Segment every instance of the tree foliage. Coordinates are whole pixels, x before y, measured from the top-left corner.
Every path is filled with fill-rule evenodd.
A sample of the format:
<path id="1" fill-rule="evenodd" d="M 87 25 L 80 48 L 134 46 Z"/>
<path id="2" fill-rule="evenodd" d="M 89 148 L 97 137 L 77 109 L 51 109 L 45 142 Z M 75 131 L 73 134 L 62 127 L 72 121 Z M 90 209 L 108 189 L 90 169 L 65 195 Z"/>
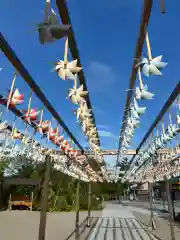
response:
<path id="1" fill-rule="evenodd" d="M 49 186 L 48 193 L 48 205 L 49 211 L 68 211 L 75 210 L 76 188 L 77 180 L 58 171 L 52 168 Z M 40 200 L 42 192 L 42 184 L 44 179 L 45 169 L 45 163 L 41 162 L 34 162 L 30 159 L 25 156 L 20 156 L 13 160 L 13 173 L 16 177 L 34 179 L 39 179 L 41 183 L 39 188 L 31 186 L 12 186 L 10 190 L 12 194 L 17 195 L 31 195 L 32 191 L 34 192 L 34 208 L 38 210 L 40 207 Z M 102 205 L 101 203 L 102 199 L 107 200 L 110 192 L 116 195 L 118 190 L 117 186 L 120 186 L 122 192 L 123 185 L 119 183 L 108 183 L 93 183 L 92 188 L 91 201 L 92 209 L 100 209 Z M 87 210 L 88 206 L 88 183 L 80 182 L 80 210 Z M 11 161 L 11 165 L 8 158 L 0 159 L 0 176 L 3 177 L 5 171 L 9 168 L 10 164 L 12 170 L 12 158 Z"/>

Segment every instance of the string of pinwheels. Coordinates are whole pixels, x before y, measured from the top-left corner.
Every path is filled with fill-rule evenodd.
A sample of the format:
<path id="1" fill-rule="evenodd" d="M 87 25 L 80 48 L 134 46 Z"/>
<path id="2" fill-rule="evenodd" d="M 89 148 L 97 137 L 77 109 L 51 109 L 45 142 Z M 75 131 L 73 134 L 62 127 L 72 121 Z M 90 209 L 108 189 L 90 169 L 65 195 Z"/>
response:
<path id="1" fill-rule="evenodd" d="M 178 141 L 178 136 L 180 132 L 180 120 L 179 122 L 180 104 L 179 99 L 177 99 L 177 104 L 178 108 L 176 114 L 176 119 L 174 123 L 173 122 L 171 114 L 169 110 L 168 125 L 166 128 L 162 121 L 160 128 L 161 128 L 160 134 L 157 126 L 156 130 L 156 134 L 151 135 L 150 139 L 144 144 L 143 149 L 137 154 L 136 158 L 131 167 L 128 174 L 125 177 L 126 179 L 130 177 L 134 178 L 134 176 L 139 179 L 150 178 L 150 177 L 157 178 L 157 180 L 163 180 L 164 174 L 168 177 L 180 175 L 180 160 L 179 162 L 180 147 Z M 166 156 L 166 158 L 159 162 L 157 152 L 159 149 L 166 148 L 168 144 L 172 144 L 172 140 L 176 140 L 176 145 L 174 148 L 170 149 Z M 146 170 L 142 172 L 142 168 L 145 168 L 146 165 Z"/>
<path id="2" fill-rule="evenodd" d="M 146 107 L 143 106 L 143 107 L 139 105 L 138 101 L 141 100 L 152 100 L 155 94 L 150 92 L 149 92 L 147 84 L 144 84 L 142 77 L 142 73 L 145 77 L 149 77 L 152 75 L 162 75 L 162 74 L 161 70 L 166 67 L 167 63 L 163 62 L 162 61 L 162 55 L 153 58 L 152 55 L 151 47 L 149 39 L 148 33 L 145 29 L 146 37 L 146 43 L 147 53 L 148 57 L 142 57 L 135 60 L 137 60 L 137 64 L 135 66 L 137 69 L 139 84 L 133 91 L 133 99 L 129 107 L 129 108 L 125 110 L 128 111 L 128 116 L 125 122 L 125 127 L 123 133 L 121 137 L 122 141 L 121 142 L 120 155 L 120 159 L 123 161 L 127 149 L 131 147 L 132 139 L 134 135 L 136 130 L 140 125 L 140 116 L 144 114 L 146 111 Z M 132 89 L 129 90 L 132 91 Z"/>
<path id="3" fill-rule="evenodd" d="M 66 98 L 70 99 L 73 104 L 78 105 L 78 107 L 75 111 L 76 117 L 77 115 L 77 120 L 80 124 L 84 133 L 87 137 L 92 150 L 96 156 L 96 158 L 99 162 L 103 161 L 102 157 L 100 153 L 100 148 L 98 144 L 98 136 L 97 129 L 93 123 L 92 114 L 92 110 L 88 108 L 86 101 L 86 97 L 88 93 L 88 91 L 84 91 L 84 89 L 83 85 L 82 85 L 78 87 L 77 84 L 77 80 L 78 74 L 81 70 L 82 68 L 77 66 L 77 60 L 74 60 L 70 62 L 69 63 L 67 59 L 68 53 L 68 36 L 65 43 L 65 46 L 64 61 L 60 60 L 56 62 L 54 70 L 56 71 L 59 77 L 63 80 L 73 80 L 74 84 L 73 88 L 69 89 L 68 97 Z"/>
<path id="4" fill-rule="evenodd" d="M 56 163 L 55 165 L 57 169 L 59 164 L 60 166 L 62 161 L 61 159 L 61 155 L 57 153 L 57 151 L 43 147 L 38 141 L 28 137 L 28 141 L 24 142 L 25 145 L 29 147 L 29 151 L 25 151 L 28 149 L 24 149 L 24 151 L 18 150 L 14 147 L 14 144 L 7 146 L 4 147 L 0 149 L 1 156 L 4 155 L 12 157 L 22 156 L 26 155 L 26 157 L 31 159 L 35 161 L 44 161 L 44 155 L 47 154 L 51 155 L 51 156 L 54 160 L 54 162 L 58 162 L 58 164 Z M 24 133 L 22 133 L 14 127 L 14 124 L 12 128 L 7 122 L 8 121 L 2 121 L 4 122 L 0 122 L 0 130 L 1 134 L 5 131 L 7 132 L 6 137 L 7 135 L 9 140 L 10 138 L 13 142 L 17 140 L 22 141 L 24 137 Z M 86 181 L 90 181 L 88 179 L 89 175 L 84 171 L 80 169 L 76 163 L 72 163 L 71 166 L 71 171 L 67 169 L 68 175 L 70 175 L 69 171 L 73 173 L 71 174 L 75 174 L 79 176 L 83 179 L 86 179 Z M 92 174 L 89 178 L 93 181 L 97 181 L 97 180 L 96 176 Z M 67 160 L 64 162 L 67 163 Z M 101 179 L 98 180 L 102 181 Z"/>
<path id="5" fill-rule="evenodd" d="M 77 117 L 77 120 L 80 124 L 85 135 L 88 139 L 90 145 L 95 155 L 98 162 L 103 162 L 103 159 L 98 142 L 99 142 L 98 136 L 97 129 L 93 123 L 92 110 L 88 108 L 86 101 L 86 96 L 88 95 L 88 91 L 84 91 L 84 86 L 82 85 L 78 87 L 77 84 L 78 73 L 81 71 L 82 67 L 77 66 L 78 64 L 77 58 L 72 61 L 68 61 L 68 35 L 70 31 L 71 27 L 70 25 L 64 25 L 59 23 L 57 16 L 54 10 L 51 6 L 51 0 L 46 0 L 45 4 L 44 17 L 44 21 L 37 25 L 37 29 L 39 33 L 39 39 L 42 44 L 51 43 L 64 37 L 66 37 L 65 43 L 64 60 L 58 60 L 55 64 L 55 66 L 53 70 L 57 72 L 58 76 L 63 80 L 73 80 L 74 84 L 73 88 L 69 89 L 69 93 L 67 98 L 71 100 L 72 103 L 79 106 L 75 113 Z"/>
<path id="6" fill-rule="evenodd" d="M 20 110 L 21 119 L 24 120 L 25 124 L 25 128 L 23 136 L 21 140 L 22 144 L 30 144 L 30 140 L 26 133 L 27 133 L 27 126 L 29 125 L 35 128 L 35 132 L 33 133 L 39 132 L 43 137 L 47 137 L 48 141 L 50 141 L 70 158 L 72 162 L 75 162 L 80 165 L 82 169 L 84 168 L 86 172 L 90 175 L 97 176 L 97 178 L 100 178 L 92 169 L 88 163 L 86 156 L 74 148 L 73 148 L 71 144 L 66 140 L 65 139 L 63 134 L 61 134 L 60 136 L 58 127 L 54 128 L 53 127 L 51 123 L 51 121 L 47 120 L 43 121 L 43 117 L 44 107 L 41 111 L 36 108 L 32 108 L 32 90 L 31 90 L 28 102 L 28 109 L 26 110 Z M 17 73 L 15 73 L 13 77 L 13 79 L 10 90 L 8 96 L 1 96 L 0 99 L 0 103 L 4 105 L 8 109 L 12 110 L 12 111 L 16 109 L 16 106 L 21 105 L 24 101 L 24 94 L 20 94 L 19 90 L 16 88 L 15 90 L 15 83 L 17 75 Z M 16 137 L 15 140 L 18 136 L 18 133 L 14 126 L 13 133 Z M 19 139 L 21 137 L 20 133 L 19 135 Z M 39 114 L 40 116 L 40 122 L 39 119 Z"/>

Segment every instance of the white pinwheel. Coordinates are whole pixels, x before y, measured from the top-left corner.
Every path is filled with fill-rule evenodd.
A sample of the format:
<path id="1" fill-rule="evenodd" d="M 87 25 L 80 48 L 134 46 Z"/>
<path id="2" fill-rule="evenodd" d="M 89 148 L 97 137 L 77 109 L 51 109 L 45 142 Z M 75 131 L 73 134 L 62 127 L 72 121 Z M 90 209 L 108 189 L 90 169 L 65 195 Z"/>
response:
<path id="1" fill-rule="evenodd" d="M 139 119 L 139 116 L 137 112 L 134 107 L 135 106 L 131 106 L 130 109 L 130 115 L 136 119 Z"/>
<path id="2" fill-rule="evenodd" d="M 142 67 L 142 72 L 143 72 L 145 76 L 149 77 L 150 74 L 158 75 L 162 75 L 162 73 L 160 71 L 161 69 L 166 67 L 168 63 L 163 62 L 161 61 L 162 59 L 162 55 L 158 56 L 152 59 L 153 60 L 147 60 L 149 59 L 142 57 L 144 58 L 141 58 L 139 62 L 136 64 L 136 68 L 138 67 Z"/>
<path id="3" fill-rule="evenodd" d="M 154 95 L 153 93 L 148 92 L 148 88 L 146 84 L 145 86 L 142 87 L 144 88 L 136 87 L 135 92 L 135 98 L 140 100 L 141 99 L 145 100 L 149 100 L 153 99 Z"/>
<path id="4" fill-rule="evenodd" d="M 177 125 L 180 125 L 180 114 L 177 114 L 176 119 Z"/>
<path id="5" fill-rule="evenodd" d="M 169 136 L 169 137 L 173 138 L 177 135 L 179 128 L 175 125 L 177 124 L 169 124 L 168 127 L 168 131 L 167 132 Z"/>
<path id="6" fill-rule="evenodd" d="M 86 119 L 84 118 L 88 118 L 91 117 L 91 110 L 89 110 L 86 103 L 82 103 L 84 104 L 81 104 L 79 108 L 78 108 L 76 112 L 77 116 L 77 120 L 81 119 L 80 120 L 82 121 Z"/>
<path id="7" fill-rule="evenodd" d="M 7 129 L 8 125 L 7 121 L 3 121 L 5 122 L 0 123 L 0 132 L 3 132 Z"/>
<path id="8" fill-rule="evenodd" d="M 82 123 L 82 128 L 84 133 L 87 133 L 88 130 L 89 132 L 91 128 L 96 126 L 94 125 L 92 119 L 88 118 L 85 118 Z"/>
<path id="9" fill-rule="evenodd" d="M 72 103 L 76 104 L 80 104 L 85 103 L 85 101 L 84 97 L 87 96 L 88 92 L 89 91 L 84 91 L 83 89 L 83 85 L 82 85 L 78 88 L 73 88 L 69 90 L 68 98 L 70 98 L 72 102 Z"/>
<path id="10" fill-rule="evenodd" d="M 140 124 L 140 121 L 136 119 L 132 118 L 131 119 L 131 124 L 132 124 L 134 128 L 138 128 Z"/>
<path id="11" fill-rule="evenodd" d="M 75 81 L 76 76 L 73 74 L 80 72 L 82 68 L 83 67 L 77 67 L 77 60 L 77 59 L 70 62 L 65 63 L 64 61 L 60 60 L 57 62 L 56 61 L 55 68 L 52 70 L 57 72 L 59 77 L 63 80 L 65 80 L 70 79 Z"/>
<path id="12" fill-rule="evenodd" d="M 144 114 L 146 110 L 146 107 L 140 107 L 138 103 L 134 97 L 134 107 L 136 111 L 139 115 Z"/>

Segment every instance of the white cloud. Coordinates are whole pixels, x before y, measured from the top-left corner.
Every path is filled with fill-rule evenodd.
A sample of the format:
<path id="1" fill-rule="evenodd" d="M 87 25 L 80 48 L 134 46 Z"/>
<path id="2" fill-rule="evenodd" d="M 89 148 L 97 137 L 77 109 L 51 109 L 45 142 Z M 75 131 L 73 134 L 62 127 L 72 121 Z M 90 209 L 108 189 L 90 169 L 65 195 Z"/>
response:
<path id="1" fill-rule="evenodd" d="M 109 130 L 108 126 L 99 124 L 98 123 L 97 128 L 104 130 Z"/>
<path id="2" fill-rule="evenodd" d="M 106 64 L 97 62 L 98 61 L 92 61 L 88 69 L 87 75 L 88 83 L 91 88 L 92 86 L 94 91 L 95 90 L 100 91 L 100 90 L 104 91 L 104 86 L 110 85 L 115 79 L 115 75 L 113 71 L 112 67 Z"/>
<path id="3" fill-rule="evenodd" d="M 97 106 L 93 106 L 93 111 L 97 114 L 101 114 L 101 115 L 105 112 Z"/>
<path id="4" fill-rule="evenodd" d="M 108 137 L 115 138 L 116 140 L 117 136 L 115 136 L 112 132 L 103 130 L 99 130 L 98 132 L 101 137 Z"/>

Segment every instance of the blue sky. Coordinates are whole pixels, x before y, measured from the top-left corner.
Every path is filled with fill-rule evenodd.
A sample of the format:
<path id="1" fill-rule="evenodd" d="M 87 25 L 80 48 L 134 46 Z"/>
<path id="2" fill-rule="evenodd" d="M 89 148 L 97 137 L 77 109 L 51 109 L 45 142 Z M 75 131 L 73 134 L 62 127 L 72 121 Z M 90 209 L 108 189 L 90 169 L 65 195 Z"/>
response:
<path id="1" fill-rule="evenodd" d="M 103 148 L 111 149 L 117 148 L 118 138 L 122 120 L 126 94 L 125 90 L 128 88 L 130 75 L 139 26 L 142 6 L 143 1 L 121 0 L 97 0 L 88 1 L 80 0 L 76 1 L 72 0 L 68 0 L 69 10 L 82 63 L 97 124 L 101 138 L 101 143 Z M 40 45 L 35 27 L 43 17 L 44 1 L 3 0 L 1 3 L 0 26 L 0 30 L 4 35 L 10 44 L 31 74 L 34 80 L 41 86 L 42 90 L 54 106 L 70 129 L 82 145 L 86 145 L 85 139 L 73 113 L 76 108 L 69 100 L 66 100 L 68 90 L 72 85 L 72 81 L 63 81 L 57 77 L 56 73 L 51 72 L 55 58 L 63 59 L 64 39 L 50 45 Z M 163 60 L 169 63 L 167 67 L 163 71 L 163 76 L 144 78 L 144 82 L 148 84 L 150 91 L 154 92 L 156 95 L 153 101 L 139 103 L 148 107 L 147 112 L 141 119 L 141 127 L 137 130 L 132 147 L 136 147 L 157 115 L 159 111 L 179 80 L 180 72 L 179 46 L 180 36 L 178 29 L 180 21 L 179 11 L 180 5 L 180 1 L 174 0 L 172 4 L 171 1 L 165 1 L 167 13 L 163 16 L 160 12 L 159 1 L 155 1 L 149 27 L 149 35 L 151 43 L 153 56 L 157 56 L 163 54 Z M 1 93 L 5 93 L 8 86 L 10 86 L 14 69 L 1 52 L 0 55 L 0 66 L 4 70 L 0 73 L 1 83 Z M 28 87 L 19 76 L 16 85 L 20 91 L 25 93 L 27 100 L 30 91 Z M 32 106 L 43 107 L 37 98 L 33 96 Z M 51 1 L 54 8 L 55 6 L 55 1 Z M 112 161 L 113 157 L 109 157 L 107 160 Z M 49 114 L 45 112 L 46 117 L 49 118 Z M 146 47 L 143 52 L 146 54 Z M 25 104 L 22 108 L 26 108 Z"/>

